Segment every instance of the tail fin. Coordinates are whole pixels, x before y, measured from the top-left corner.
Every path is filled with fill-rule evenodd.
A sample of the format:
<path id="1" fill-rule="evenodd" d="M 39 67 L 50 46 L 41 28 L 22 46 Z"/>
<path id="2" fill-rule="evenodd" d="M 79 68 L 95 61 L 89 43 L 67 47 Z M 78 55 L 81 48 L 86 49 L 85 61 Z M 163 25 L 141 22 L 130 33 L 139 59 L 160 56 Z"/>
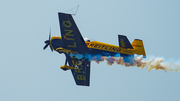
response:
<path id="1" fill-rule="evenodd" d="M 134 49 L 133 48 L 131 44 L 127 38 L 126 36 L 122 35 L 118 35 L 119 43 L 119 47 L 126 48 Z"/>
<path id="2" fill-rule="evenodd" d="M 143 57 L 146 57 L 145 49 L 144 48 L 143 41 L 138 39 L 135 39 L 132 43 L 132 45 L 135 50 L 135 54 L 139 55 L 143 55 Z"/>

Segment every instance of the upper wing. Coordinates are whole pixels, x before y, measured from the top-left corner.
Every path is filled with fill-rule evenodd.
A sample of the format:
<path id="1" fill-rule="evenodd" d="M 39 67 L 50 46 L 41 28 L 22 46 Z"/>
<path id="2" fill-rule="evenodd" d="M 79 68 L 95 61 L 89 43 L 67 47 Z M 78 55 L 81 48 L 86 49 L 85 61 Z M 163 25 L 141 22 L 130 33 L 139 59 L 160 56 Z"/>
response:
<path id="1" fill-rule="evenodd" d="M 89 59 L 83 59 L 85 58 L 81 59 L 78 59 L 74 57 L 71 57 L 67 54 L 65 54 L 68 62 L 69 64 L 69 66 L 73 67 L 77 67 L 77 69 L 72 69 L 71 72 L 72 70 L 72 74 L 74 78 L 77 85 L 88 86 L 90 85 L 90 61 L 87 60 Z"/>
<path id="2" fill-rule="evenodd" d="M 71 14 L 59 13 L 58 12 L 60 26 L 62 39 L 63 41 L 63 48 L 69 49 L 76 52 L 80 53 L 84 53 L 87 52 L 88 49 L 78 29 L 73 19 Z"/>

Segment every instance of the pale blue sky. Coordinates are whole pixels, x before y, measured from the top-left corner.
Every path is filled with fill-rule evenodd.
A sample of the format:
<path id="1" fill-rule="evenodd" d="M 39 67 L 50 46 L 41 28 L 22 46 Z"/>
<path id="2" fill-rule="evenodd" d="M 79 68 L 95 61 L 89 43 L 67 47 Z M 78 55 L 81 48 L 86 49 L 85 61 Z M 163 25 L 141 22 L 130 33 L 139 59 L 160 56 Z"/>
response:
<path id="1" fill-rule="evenodd" d="M 161 70 L 152 70 L 150 73 L 146 68 L 142 69 L 135 67 L 126 67 L 119 65 L 108 66 L 105 61 L 98 64 L 94 62 L 91 63 L 91 82 L 89 87 L 76 86 L 70 71 L 64 72 L 59 67 L 63 65 L 66 57 L 55 52 L 51 52 L 49 48 L 44 51 L 44 41 L 48 39 L 49 30 L 51 26 L 52 36 L 60 36 L 60 32 L 58 18 L 58 12 L 62 11 L 66 11 L 80 4 L 80 6 L 76 16 L 74 18 L 83 37 L 89 37 L 101 42 L 118 45 L 118 34 L 122 34 L 127 36 L 131 42 L 137 38 L 143 40 L 147 56 L 163 57 L 168 61 L 169 59 L 178 60 L 180 56 L 179 52 L 180 22 L 180 1 L 178 0 L 0 0 L 0 41 L 1 45 L 0 56 L 0 101 L 179 101 L 180 87 L 180 80 L 179 82 L 180 72 L 165 72 Z"/>

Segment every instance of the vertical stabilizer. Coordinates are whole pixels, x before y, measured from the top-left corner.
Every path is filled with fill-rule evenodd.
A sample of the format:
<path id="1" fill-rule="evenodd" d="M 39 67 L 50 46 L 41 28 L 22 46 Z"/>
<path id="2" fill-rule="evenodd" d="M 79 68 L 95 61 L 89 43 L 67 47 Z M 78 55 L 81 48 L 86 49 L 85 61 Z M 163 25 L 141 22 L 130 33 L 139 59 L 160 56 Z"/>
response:
<path id="1" fill-rule="evenodd" d="M 144 48 L 143 41 L 138 39 L 135 39 L 132 43 L 132 45 L 135 51 L 135 54 L 139 55 L 143 55 L 143 57 L 146 57 L 145 49 Z"/>

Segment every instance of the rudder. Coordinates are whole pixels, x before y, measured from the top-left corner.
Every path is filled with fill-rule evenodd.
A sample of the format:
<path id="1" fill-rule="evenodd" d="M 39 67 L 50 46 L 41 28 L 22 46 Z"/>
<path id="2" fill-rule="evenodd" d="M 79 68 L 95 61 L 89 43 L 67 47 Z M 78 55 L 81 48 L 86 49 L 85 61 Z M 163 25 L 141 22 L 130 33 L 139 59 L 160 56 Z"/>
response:
<path id="1" fill-rule="evenodd" d="M 135 51 L 135 54 L 139 55 L 143 55 L 143 57 L 146 57 L 145 49 L 144 48 L 143 41 L 139 39 L 135 39 L 132 43 L 132 45 Z"/>

